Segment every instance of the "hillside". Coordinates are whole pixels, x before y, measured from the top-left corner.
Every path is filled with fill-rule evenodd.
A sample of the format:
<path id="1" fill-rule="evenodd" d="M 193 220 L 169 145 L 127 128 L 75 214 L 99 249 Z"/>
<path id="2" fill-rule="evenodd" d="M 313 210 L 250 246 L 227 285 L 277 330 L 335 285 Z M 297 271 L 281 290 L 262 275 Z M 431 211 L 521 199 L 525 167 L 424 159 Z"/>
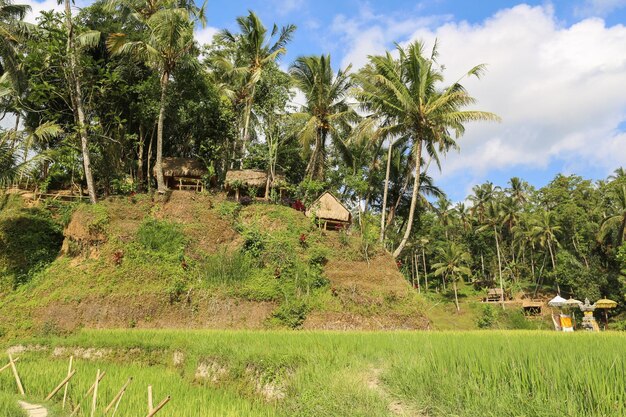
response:
<path id="1" fill-rule="evenodd" d="M 24 205 L 16 196 L 5 196 L 0 215 L 0 239 L 9 250 L 2 251 L 0 263 L 3 273 L 0 319 L 5 334 L 61 333 L 81 328 L 234 328 L 257 329 L 280 327 L 314 329 L 418 329 L 427 327 L 427 321 L 421 313 L 420 301 L 399 272 L 390 256 L 370 247 L 367 254 L 357 232 L 321 231 L 301 213 L 288 207 L 258 203 L 244 207 L 219 195 L 173 192 L 166 203 L 153 202 L 148 195 L 109 199 L 97 205 L 49 203 Z M 21 223 L 39 231 L 27 240 L 28 233 Z"/>

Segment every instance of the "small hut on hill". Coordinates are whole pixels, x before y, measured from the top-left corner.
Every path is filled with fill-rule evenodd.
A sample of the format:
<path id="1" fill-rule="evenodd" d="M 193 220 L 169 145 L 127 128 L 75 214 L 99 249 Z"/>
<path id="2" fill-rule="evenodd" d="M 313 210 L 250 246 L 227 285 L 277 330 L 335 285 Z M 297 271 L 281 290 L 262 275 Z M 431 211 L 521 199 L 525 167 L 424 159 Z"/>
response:
<path id="1" fill-rule="evenodd" d="M 182 190 L 204 191 L 203 177 L 209 172 L 200 160 L 191 158 L 173 157 L 167 157 L 162 159 L 162 164 L 164 179 L 168 188 Z M 156 166 L 154 170 L 154 175 L 156 175 Z"/>
<path id="2" fill-rule="evenodd" d="M 347 227 L 351 221 L 351 213 L 333 194 L 327 191 L 315 200 L 305 213 L 308 218 L 314 217 L 318 220 L 318 224 L 323 225 L 325 230 L 330 226 L 330 228 L 334 229 Z"/>
<path id="3" fill-rule="evenodd" d="M 237 202 L 243 190 L 251 197 L 257 197 L 262 196 L 265 194 L 268 178 L 267 172 L 255 169 L 244 169 L 240 170 L 229 170 L 226 175 L 225 180 L 226 190 L 234 192 Z M 274 183 L 279 186 L 285 184 L 285 179 L 283 175 L 275 175 Z"/>

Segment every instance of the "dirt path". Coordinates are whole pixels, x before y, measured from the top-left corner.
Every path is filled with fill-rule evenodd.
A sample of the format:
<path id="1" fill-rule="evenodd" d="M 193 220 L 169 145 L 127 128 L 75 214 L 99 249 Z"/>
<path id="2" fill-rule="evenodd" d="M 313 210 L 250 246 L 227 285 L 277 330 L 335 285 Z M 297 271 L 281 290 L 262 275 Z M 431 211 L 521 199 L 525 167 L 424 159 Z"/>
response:
<path id="1" fill-rule="evenodd" d="M 371 368 L 366 377 L 366 384 L 368 388 L 378 393 L 388 404 L 388 409 L 392 415 L 400 417 L 426 417 L 427 415 L 422 413 L 411 406 L 393 397 L 382 384 L 380 380 L 380 376 L 383 370 L 379 368 Z"/>
<path id="2" fill-rule="evenodd" d="M 31 404 L 23 401 L 18 401 L 19 405 L 27 412 L 29 417 L 47 417 L 48 413 L 47 409 L 40 405 L 35 404 Z"/>

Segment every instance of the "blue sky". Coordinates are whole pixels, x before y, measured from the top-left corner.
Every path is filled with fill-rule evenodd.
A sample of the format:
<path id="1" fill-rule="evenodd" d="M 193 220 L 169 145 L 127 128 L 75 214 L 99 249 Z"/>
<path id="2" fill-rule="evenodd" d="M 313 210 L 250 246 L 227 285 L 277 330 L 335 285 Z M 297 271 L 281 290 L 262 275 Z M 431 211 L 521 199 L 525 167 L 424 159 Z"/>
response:
<path id="1" fill-rule="evenodd" d="M 436 38 L 440 46 L 439 61 L 446 66 L 446 80 L 454 81 L 476 64 L 487 63 L 488 72 L 481 80 L 467 79 L 462 82 L 478 100 L 476 108 L 494 112 L 502 117 L 502 124 L 471 124 L 459 142 L 462 151 L 446 156 L 441 174 L 431 169 L 439 185 L 456 201 L 463 200 L 474 184 L 489 180 L 503 186 L 511 176 L 519 176 L 538 186 L 546 185 L 557 173 L 573 173 L 595 179 L 604 178 L 617 167 L 626 165 L 626 0 L 480 1 L 427 0 L 423 1 L 393 0 L 316 0 L 208 0 L 208 28 L 196 32 L 198 40 L 208 42 L 218 28 L 236 29 L 235 18 L 251 9 L 257 12 L 266 25 L 294 23 L 299 27 L 281 64 L 285 69 L 298 55 L 331 53 L 335 69 L 352 63 L 355 70 L 365 63 L 369 54 L 377 54 L 393 47 L 394 42 L 406 43 L 419 38 L 430 45 Z M 22 0 L 31 3 L 36 14 L 39 10 L 60 9 L 55 0 Z M 88 4 L 90 0 L 78 0 L 79 7 Z"/>

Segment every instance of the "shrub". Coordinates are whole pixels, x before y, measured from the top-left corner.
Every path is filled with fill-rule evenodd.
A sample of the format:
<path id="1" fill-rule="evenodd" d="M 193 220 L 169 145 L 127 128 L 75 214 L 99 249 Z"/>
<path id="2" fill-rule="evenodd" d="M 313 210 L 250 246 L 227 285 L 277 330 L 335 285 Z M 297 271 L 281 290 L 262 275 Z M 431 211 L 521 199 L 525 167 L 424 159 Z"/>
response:
<path id="1" fill-rule="evenodd" d="M 311 248 L 309 258 L 309 264 L 313 266 L 324 266 L 328 261 L 330 255 L 330 251 L 328 248 L 321 246 L 316 246 Z"/>
<path id="2" fill-rule="evenodd" d="M 485 304 L 483 307 L 482 315 L 477 319 L 476 323 L 479 328 L 484 329 L 493 327 L 497 320 L 497 313 L 493 306 L 489 304 Z"/>
<path id="3" fill-rule="evenodd" d="M 276 324 L 282 325 L 294 329 L 300 327 L 305 320 L 310 308 L 306 301 L 301 299 L 297 299 L 295 300 L 289 301 L 282 304 L 272 313 L 272 321 Z"/>
<path id="4" fill-rule="evenodd" d="M 206 282 L 212 284 L 229 284 L 244 281 L 248 279 L 253 271 L 254 267 L 254 263 L 250 256 L 245 253 L 238 251 L 230 253 L 226 251 L 224 251 L 208 256 L 205 261 L 203 267 L 203 277 Z"/>
<path id="5" fill-rule="evenodd" d="M 140 244 L 146 249 L 151 251 L 172 254 L 182 254 L 186 241 L 185 237 L 182 232 L 180 225 L 167 221 L 161 221 L 149 218 L 143 221 L 137 233 L 137 237 Z"/>

